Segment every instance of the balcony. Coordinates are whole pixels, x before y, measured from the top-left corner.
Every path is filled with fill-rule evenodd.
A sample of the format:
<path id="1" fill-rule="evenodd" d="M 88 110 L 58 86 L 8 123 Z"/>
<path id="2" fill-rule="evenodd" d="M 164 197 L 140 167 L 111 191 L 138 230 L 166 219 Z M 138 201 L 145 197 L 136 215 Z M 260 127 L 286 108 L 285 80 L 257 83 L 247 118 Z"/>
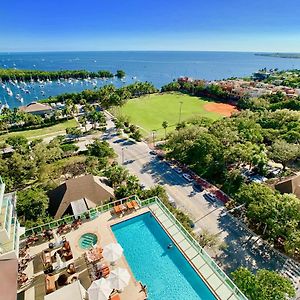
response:
<path id="1" fill-rule="evenodd" d="M 15 213 L 15 209 L 16 197 L 15 193 L 8 193 L 10 194 L 5 194 L 3 197 L 0 215 L 0 235 L 1 239 L 6 239 L 4 238 L 6 237 L 1 235 L 1 231 L 5 229 L 7 237 L 8 238 L 10 234 L 10 225 L 12 217 L 14 217 Z"/>

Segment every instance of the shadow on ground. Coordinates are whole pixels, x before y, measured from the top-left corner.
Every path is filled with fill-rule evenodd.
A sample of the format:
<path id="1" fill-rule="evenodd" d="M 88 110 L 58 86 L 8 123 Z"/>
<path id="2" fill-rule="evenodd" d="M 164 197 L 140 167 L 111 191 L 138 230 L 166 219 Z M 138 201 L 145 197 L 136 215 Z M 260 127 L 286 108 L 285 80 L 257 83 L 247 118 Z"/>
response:
<path id="1" fill-rule="evenodd" d="M 259 269 L 263 268 L 271 270 L 281 270 L 284 264 L 285 260 L 282 256 L 275 252 L 271 248 L 261 245 L 253 244 L 253 240 L 249 240 L 250 234 L 233 219 L 230 216 L 226 215 L 219 218 L 219 226 L 223 231 L 227 231 L 229 234 L 225 237 L 224 241 L 227 245 L 227 248 L 217 257 L 217 261 L 221 264 L 223 269 L 228 273 L 233 271 L 240 266 L 246 267 L 255 272 Z"/>

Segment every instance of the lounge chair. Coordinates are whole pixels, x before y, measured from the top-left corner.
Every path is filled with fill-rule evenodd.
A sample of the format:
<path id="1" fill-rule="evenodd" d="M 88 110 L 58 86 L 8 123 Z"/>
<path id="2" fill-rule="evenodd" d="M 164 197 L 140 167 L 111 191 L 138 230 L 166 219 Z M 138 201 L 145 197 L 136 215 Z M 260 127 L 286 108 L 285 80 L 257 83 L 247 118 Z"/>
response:
<path id="1" fill-rule="evenodd" d="M 48 294 L 56 290 L 55 281 L 55 277 L 56 276 L 47 274 L 45 277 L 45 286 L 46 294 Z"/>
<path id="2" fill-rule="evenodd" d="M 119 205 L 115 206 L 114 207 L 114 212 L 117 214 L 121 213 L 121 207 L 120 209 Z"/>
<path id="3" fill-rule="evenodd" d="M 138 203 L 134 200 L 132 201 L 131 202 L 131 203 L 133 206 L 135 210 L 139 209 L 139 207 Z"/>
<path id="4" fill-rule="evenodd" d="M 112 296 L 108 299 L 113 300 L 120 300 L 121 299 L 119 295 L 120 294 L 116 294 Z"/>
<path id="5" fill-rule="evenodd" d="M 134 209 L 134 207 L 131 202 L 127 202 L 126 205 L 128 209 Z"/>

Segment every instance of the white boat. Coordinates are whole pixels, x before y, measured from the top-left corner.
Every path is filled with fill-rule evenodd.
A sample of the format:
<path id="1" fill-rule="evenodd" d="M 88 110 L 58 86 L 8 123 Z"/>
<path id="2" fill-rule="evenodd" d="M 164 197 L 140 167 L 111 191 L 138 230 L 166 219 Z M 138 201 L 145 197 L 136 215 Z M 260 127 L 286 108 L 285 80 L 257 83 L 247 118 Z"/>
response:
<path id="1" fill-rule="evenodd" d="M 7 86 L 6 91 L 9 96 L 13 96 L 13 94 L 10 88 L 8 88 Z"/>
<path id="2" fill-rule="evenodd" d="M 22 98 L 20 94 L 16 94 L 16 99 L 22 103 L 24 102 L 23 96 Z"/>

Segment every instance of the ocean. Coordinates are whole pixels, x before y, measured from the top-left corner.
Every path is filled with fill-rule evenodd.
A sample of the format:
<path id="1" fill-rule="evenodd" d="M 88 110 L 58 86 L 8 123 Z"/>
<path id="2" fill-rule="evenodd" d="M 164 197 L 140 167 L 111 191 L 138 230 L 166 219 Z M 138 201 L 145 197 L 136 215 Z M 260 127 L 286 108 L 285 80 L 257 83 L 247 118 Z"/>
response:
<path id="1" fill-rule="evenodd" d="M 159 88 L 163 85 L 181 76 L 188 76 L 193 78 L 210 80 L 227 78 L 233 76 L 240 77 L 249 75 L 261 68 L 276 68 L 285 70 L 295 68 L 300 69 L 300 59 L 281 58 L 275 57 L 257 56 L 253 53 L 237 52 L 188 52 L 166 51 L 124 51 L 120 52 L 115 51 L 105 52 L 49 52 L 27 53 L 0 53 L 0 68 L 34 69 L 41 70 L 84 69 L 89 71 L 106 70 L 113 72 L 119 69 L 123 70 L 127 73 L 125 83 L 117 79 L 104 81 L 98 80 L 95 84 L 81 82 L 75 83 L 69 83 L 67 82 L 63 85 L 59 85 L 55 82 L 42 84 L 36 84 L 28 88 L 9 85 L 13 93 L 12 97 L 8 95 L 5 89 L 0 86 L 0 100 L 3 104 L 7 102 L 11 109 L 12 108 L 38 100 L 66 92 L 77 92 L 89 88 L 90 89 L 112 83 L 119 87 L 125 84 L 129 84 L 135 81 L 149 81 Z M 15 97 L 24 99 L 23 103 Z M 29 92 L 24 93 L 27 88 Z"/>

